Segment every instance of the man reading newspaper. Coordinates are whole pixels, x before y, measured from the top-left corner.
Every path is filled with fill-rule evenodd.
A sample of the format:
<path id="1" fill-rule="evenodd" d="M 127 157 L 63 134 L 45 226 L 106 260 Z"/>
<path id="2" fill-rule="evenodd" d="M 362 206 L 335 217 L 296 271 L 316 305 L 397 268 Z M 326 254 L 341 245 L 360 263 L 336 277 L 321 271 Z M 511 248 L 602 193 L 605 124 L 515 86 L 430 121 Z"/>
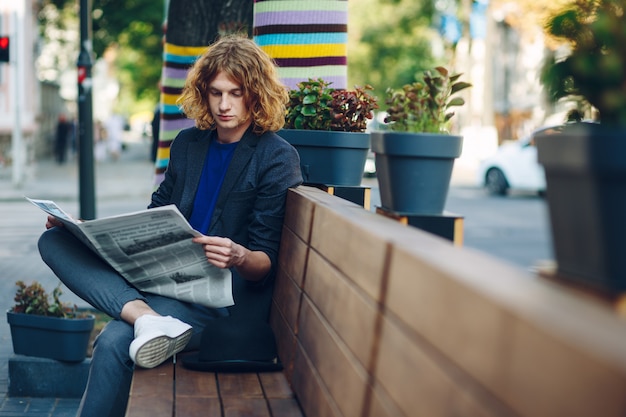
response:
<path id="1" fill-rule="evenodd" d="M 139 290 L 71 233 L 53 216 L 48 216 L 47 229 L 39 239 L 39 249 L 43 259 L 68 288 L 95 307 L 114 318 L 99 335 L 95 344 L 88 383 L 79 408 L 79 416 L 124 416 L 134 365 L 153 368 L 184 348 L 196 348 L 202 331 L 209 322 L 228 316 L 249 320 L 256 319 L 267 320 L 283 220 L 287 189 L 302 183 L 297 151 L 275 133 L 283 126 L 287 91 L 278 78 L 273 62 L 252 40 L 239 36 L 226 36 L 210 46 L 189 71 L 179 102 L 187 117 L 195 120 L 196 127 L 182 130 L 171 144 L 169 164 L 163 181 L 153 194 L 149 207 L 153 208 L 174 204 L 200 235 L 189 239 L 201 248 L 208 264 L 232 271 L 234 306 L 213 308 Z M 161 245 L 160 237 L 153 242 L 142 242 L 147 245 Z"/>

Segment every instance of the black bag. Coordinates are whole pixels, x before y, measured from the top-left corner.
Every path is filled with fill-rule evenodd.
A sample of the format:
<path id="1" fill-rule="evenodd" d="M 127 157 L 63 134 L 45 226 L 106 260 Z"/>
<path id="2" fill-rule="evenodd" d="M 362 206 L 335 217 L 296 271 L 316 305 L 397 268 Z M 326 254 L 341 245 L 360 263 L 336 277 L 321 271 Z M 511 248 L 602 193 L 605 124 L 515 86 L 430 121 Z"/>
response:
<path id="1" fill-rule="evenodd" d="M 181 355 L 182 364 L 187 368 L 195 370 L 213 372 L 254 372 L 279 371 L 283 368 L 278 357 L 276 343 L 273 331 L 267 322 L 259 320 L 244 320 L 240 318 L 226 317 L 209 321 L 202 334 L 199 351 Z"/>

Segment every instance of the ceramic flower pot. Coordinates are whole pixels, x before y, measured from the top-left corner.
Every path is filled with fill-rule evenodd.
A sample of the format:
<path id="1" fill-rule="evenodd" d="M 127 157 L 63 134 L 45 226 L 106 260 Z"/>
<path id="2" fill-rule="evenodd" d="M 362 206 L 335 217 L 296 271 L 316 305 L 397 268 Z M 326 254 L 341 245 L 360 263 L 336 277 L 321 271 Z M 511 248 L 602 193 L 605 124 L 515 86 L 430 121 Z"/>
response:
<path id="1" fill-rule="evenodd" d="M 372 150 L 376 156 L 376 167 L 381 199 L 381 204 L 384 209 L 403 214 L 421 214 L 438 215 L 443 213 L 449 189 L 450 180 L 455 159 L 460 156 L 462 149 L 462 137 L 451 135 L 379 131 L 371 132 L 371 142 Z"/>
<path id="2" fill-rule="evenodd" d="M 605 293 L 615 294 L 626 290 L 626 259 L 623 255 L 623 240 L 626 233 L 626 223 L 624 219 L 626 206 L 626 129 L 608 129 L 597 124 L 582 123 L 567 126 L 559 133 L 537 135 L 538 162 L 544 166 L 547 188 L 546 193 L 551 225 L 553 249 L 559 276 Z"/>
<path id="3" fill-rule="evenodd" d="M 61 318 L 19 313 L 7 311 L 7 320 L 10 326 L 14 354 L 41 357 L 71 362 L 79 362 L 85 359 L 90 336 L 96 319 L 92 314 L 84 318 Z"/>
<path id="4" fill-rule="evenodd" d="M 283 129 L 277 133 L 297 149 L 300 159 L 300 163 L 304 184 L 318 184 L 338 186 L 359 186 L 362 180 L 365 164 L 370 146 L 370 133 L 352 132 L 324 131 L 289 129 Z"/>

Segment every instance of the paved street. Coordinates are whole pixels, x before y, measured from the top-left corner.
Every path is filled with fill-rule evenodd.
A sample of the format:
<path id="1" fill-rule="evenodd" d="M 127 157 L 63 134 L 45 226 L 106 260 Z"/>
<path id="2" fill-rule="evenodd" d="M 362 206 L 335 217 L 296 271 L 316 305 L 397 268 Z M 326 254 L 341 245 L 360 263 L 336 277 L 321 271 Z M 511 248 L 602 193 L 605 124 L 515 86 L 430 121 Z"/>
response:
<path id="1" fill-rule="evenodd" d="M 67 164 L 60 166 L 50 160 L 38 162 L 34 169 L 29 173 L 30 177 L 20 189 L 12 185 L 10 168 L 0 168 L 0 269 L 0 293 L 5 294 L 0 299 L 0 311 L 7 311 L 12 305 L 16 281 L 21 279 L 28 283 L 36 279 L 50 291 L 60 282 L 41 260 L 36 246 L 38 237 L 44 229 L 45 214 L 37 208 L 24 200 L 22 196 L 56 200 L 68 213 L 78 215 L 78 171 L 76 162 L 71 158 Z M 96 216 L 101 217 L 145 208 L 149 200 L 153 182 L 153 165 L 149 160 L 149 142 L 132 142 L 118 161 L 100 161 L 95 168 L 96 184 Z M 53 417 L 74 416 L 79 403 L 79 399 L 54 399 L 6 398 L 8 386 L 8 358 L 13 354 L 9 327 L 4 317 L 0 322 L 0 417 L 29 416 Z M 66 289 L 61 299 L 82 306 L 87 305 Z"/>

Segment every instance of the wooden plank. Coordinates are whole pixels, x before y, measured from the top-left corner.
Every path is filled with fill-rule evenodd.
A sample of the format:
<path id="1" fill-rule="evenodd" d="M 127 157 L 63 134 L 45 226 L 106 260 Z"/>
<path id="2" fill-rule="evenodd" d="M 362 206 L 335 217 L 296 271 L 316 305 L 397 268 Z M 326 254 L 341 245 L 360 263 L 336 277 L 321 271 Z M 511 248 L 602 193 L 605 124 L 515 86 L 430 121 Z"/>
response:
<path id="1" fill-rule="evenodd" d="M 532 276 L 517 268 L 476 252 L 463 251 L 431 241 L 426 246 L 423 237 L 406 235 L 403 244 L 393 247 L 389 274 L 388 309 L 400 318 L 418 335 L 504 402 L 517 413 L 524 416 L 587 415 L 602 401 L 605 415 L 626 414 L 626 325 L 611 308 L 550 282 Z"/>
<path id="2" fill-rule="evenodd" d="M 283 371 L 288 381 L 291 381 L 291 376 L 293 372 L 293 364 L 295 356 L 296 338 L 294 334 L 285 320 L 278 307 L 276 307 L 275 301 L 273 301 L 270 313 L 270 325 L 273 329 L 277 345 L 278 355 L 283 367 Z"/>
<path id="3" fill-rule="evenodd" d="M 280 372 L 266 372 L 258 373 L 258 377 L 261 383 L 265 397 L 268 398 L 275 398 L 279 399 L 284 398 L 294 398 L 294 395 L 284 373 L 279 371 Z"/>
<path id="4" fill-rule="evenodd" d="M 306 417 L 342 417 L 341 413 L 316 372 L 300 346 L 299 346 L 296 353 L 292 386 L 298 397 L 299 402 Z"/>
<path id="5" fill-rule="evenodd" d="M 191 396 L 176 396 L 176 412 L 175 416 L 182 417 L 219 417 L 222 415 L 221 410 L 221 403 L 219 398 L 214 398 Z"/>
<path id="6" fill-rule="evenodd" d="M 313 216 L 313 212 L 316 201 L 310 198 L 311 193 L 315 193 L 314 188 L 304 186 L 300 186 L 294 189 L 289 189 L 286 198 L 286 209 L 284 221 L 284 226 L 288 227 L 298 237 L 305 242 L 309 242 L 310 238 L 311 223 Z M 323 194 L 320 190 L 316 191 Z"/>
<path id="7" fill-rule="evenodd" d="M 149 369 L 136 368 L 133 375 L 126 414 L 127 417 L 171 417 L 173 410 L 174 399 L 173 382 L 174 368 L 173 363 L 169 361 L 155 368 Z"/>
<path id="8" fill-rule="evenodd" d="M 272 417 L 269 410 L 268 404 L 264 398 L 234 397 L 227 397 L 222 399 L 223 403 L 224 417 Z"/>
<path id="9" fill-rule="evenodd" d="M 378 305 L 353 283 L 338 271 L 315 251 L 311 251 L 309 261 L 306 280 L 306 294 L 315 305 L 337 334 L 365 368 L 369 368 L 372 358 Z"/>
<path id="10" fill-rule="evenodd" d="M 203 372 L 191 370 L 184 367 L 179 361 L 176 367 L 176 396 L 190 396 L 214 398 L 218 398 L 218 393 L 216 377 L 215 373 L 209 372 Z M 182 358 L 182 354 L 178 356 Z"/>
<path id="11" fill-rule="evenodd" d="M 366 292 L 375 300 L 381 300 L 381 284 L 388 248 L 387 236 L 377 235 L 378 231 L 391 225 L 402 228 L 394 222 L 352 205 L 348 206 L 338 203 L 339 198 L 327 195 L 328 201 L 316 206 L 311 237 L 311 247 L 319 253 Z M 362 227 L 366 223 L 371 227 Z M 384 223 L 377 222 L 384 219 Z"/>
<path id="12" fill-rule="evenodd" d="M 511 330 L 509 360 L 499 365 L 505 381 L 500 390 L 501 396 L 524 416 L 542 417 L 557 416 L 580 417 L 588 416 L 621 417 L 626 415 L 626 371 L 602 357 L 595 356 L 594 352 L 588 352 L 575 345 L 559 339 L 557 334 L 547 334 L 532 323 L 528 323 L 518 320 Z M 626 350 L 626 343 L 622 348 Z"/>
<path id="13" fill-rule="evenodd" d="M 300 287 L 302 287 L 308 250 L 307 244 L 292 231 L 284 226 L 282 233 L 281 242 L 278 258 L 279 269 L 296 283 Z"/>
<path id="14" fill-rule="evenodd" d="M 407 327 L 392 318 L 385 317 L 382 324 L 378 361 L 374 373 L 374 393 L 369 416 L 376 416 L 448 415 L 459 416 L 483 416 L 516 417 L 517 413 L 472 377 L 466 374 L 447 358 L 437 351 L 426 341 L 415 339 Z"/>
<path id="15" fill-rule="evenodd" d="M 309 300 L 305 297 L 302 304 L 299 340 L 303 349 L 320 378 L 325 387 L 332 397 L 344 416 L 360 416 L 366 400 L 365 396 L 367 391 L 368 377 L 366 370 L 340 339 Z"/>
<path id="16" fill-rule="evenodd" d="M 217 373 L 219 394 L 222 399 L 229 397 L 258 398 L 263 398 L 264 396 L 260 381 L 256 373 Z"/>
<path id="17" fill-rule="evenodd" d="M 305 417 L 301 410 L 299 404 L 295 398 L 272 398 L 268 400 L 272 416 L 273 417 Z"/>
<path id="18" fill-rule="evenodd" d="M 297 333 L 297 318 L 299 307 L 301 289 L 303 285 L 305 265 L 308 257 L 308 249 L 301 240 L 284 228 L 283 237 L 287 239 L 281 242 L 281 253 L 287 253 L 288 255 L 284 255 L 283 261 L 279 262 L 279 266 L 275 280 L 273 296 L 283 315 L 294 333 Z M 298 268 L 284 266 L 285 262 L 298 263 Z M 289 251 L 283 252 L 283 247 L 294 249 Z"/>

